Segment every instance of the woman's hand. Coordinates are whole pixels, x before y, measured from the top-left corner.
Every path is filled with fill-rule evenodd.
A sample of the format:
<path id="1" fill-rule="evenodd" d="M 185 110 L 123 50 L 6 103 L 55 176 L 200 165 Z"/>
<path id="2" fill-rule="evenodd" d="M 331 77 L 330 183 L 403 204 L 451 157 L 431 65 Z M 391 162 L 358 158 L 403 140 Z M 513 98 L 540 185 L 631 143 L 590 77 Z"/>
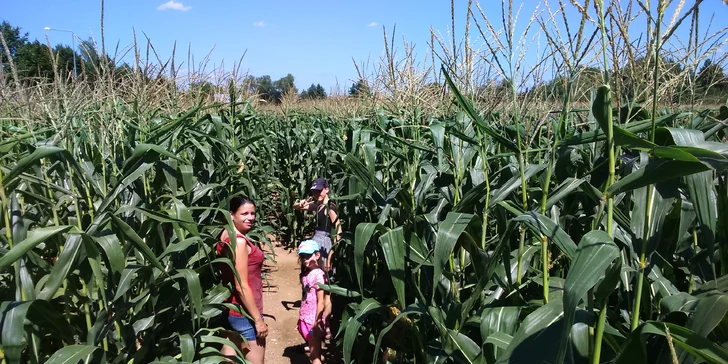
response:
<path id="1" fill-rule="evenodd" d="M 304 210 L 308 210 L 311 205 L 313 202 L 312 198 L 310 197 L 304 200 L 300 200 L 294 204 L 294 208 Z"/>
<path id="2" fill-rule="evenodd" d="M 333 246 L 332 248 L 328 253 L 324 269 L 325 269 L 326 272 L 330 272 L 332 268 L 333 249 Z"/>
<path id="3" fill-rule="evenodd" d="M 255 321 L 255 328 L 257 333 L 257 337 L 261 339 L 263 339 L 267 337 L 268 331 L 268 325 L 261 319 L 259 319 Z"/>

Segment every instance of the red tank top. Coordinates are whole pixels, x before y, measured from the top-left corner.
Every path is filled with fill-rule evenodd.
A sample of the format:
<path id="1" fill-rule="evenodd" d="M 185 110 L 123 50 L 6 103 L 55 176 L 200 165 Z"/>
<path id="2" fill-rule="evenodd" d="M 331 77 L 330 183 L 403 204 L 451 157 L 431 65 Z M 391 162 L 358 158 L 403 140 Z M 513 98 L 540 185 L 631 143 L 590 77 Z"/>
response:
<path id="1" fill-rule="evenodd" d="M 255 303 L 261 315 L 263 314 L 262 289 L 262 278 L 261 271 L 265 258 L 262 250 L 250 242 L 248 238 L 241 234 L 237 234 L 235 237 L 244 239 L 249 247 L 247 270 L 248 274 L 248 283 L 252 291 Z M 234 288 L 236 278 L 229 265 L 221 263 L 222 278 L 224 283 L 230 283 Z M 228 236 L 222 241 L 217 243 L 216 250 L 218 257 L 227 254 L 223 247 L 231 242 Z M 237 294 L 232 294 L 225 302 L 242 306 L 243 304 L 238 298 Z M 242 315 L 230 309 L 229 315 L 240 316 Z"/>

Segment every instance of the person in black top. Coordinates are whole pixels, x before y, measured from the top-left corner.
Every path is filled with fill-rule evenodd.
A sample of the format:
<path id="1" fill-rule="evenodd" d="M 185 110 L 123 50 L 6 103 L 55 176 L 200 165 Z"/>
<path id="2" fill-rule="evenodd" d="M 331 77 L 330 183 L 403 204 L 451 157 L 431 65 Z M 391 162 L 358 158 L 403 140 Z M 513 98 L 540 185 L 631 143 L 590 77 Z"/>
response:
<path id="1" fill-rule="evenodd" d="M 332 244 L 338 243 L 342 229 L 338 217 L 338 212 L 335 203 L 331 202 L 329 196 L 329 185 L 326 179 L 321 178 L 317 178 L 312 184 L 309 191 L 312 196 L 305 200 L 301 200 L 295 203 L 293 207 L 299 210 L 312 211 L 316 211 L 316 224 L 315 233 L 312 239 L 316 241 L 322 250 L 322 255 L 324 270 L 327 272 L 331 271 L 331 260 L 333 255 Z M 333 243 L 331 231 L 335 225 L 336 230 L 336 234 L 333 238 Z"/>
<path id="2" fill-rule="evenodd" d="M 314 236 L 311 238 L 318 243 L 321 250 L 324 271 L 328 277 L 332 269 L 333 246 L 337 244 L 341 236 L 342 228 L 338 216 L 338 211 L 335 204 L 329 200 L 329 185 L 327 180 L 323 178 L 318 178 L 313 181 L 309 190 L 311 197 L 305 200 L 301 200 L 295 203 L 293 207 L 298 210 L 312 211 L 316 211 L 316 226 Z M 331 298 L 328 291 L 325 296 L 324 320 L 326 320 L 331 313 Z M 332 228 L 336 230 L 336 235 L 334 235 L 332 243 Z M 327 340 L 331 336 L 330 332 L 327 332 Z"/>

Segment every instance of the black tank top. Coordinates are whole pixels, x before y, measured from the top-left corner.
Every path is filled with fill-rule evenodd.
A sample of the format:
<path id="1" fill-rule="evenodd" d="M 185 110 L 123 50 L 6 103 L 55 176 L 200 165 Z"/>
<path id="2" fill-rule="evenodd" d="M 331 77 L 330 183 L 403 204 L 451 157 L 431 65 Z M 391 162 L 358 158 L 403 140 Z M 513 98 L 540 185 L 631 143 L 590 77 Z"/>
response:
<path id="1" fill-rule="evenodd" d="M 313 206 L 314 211 L 316 211 L 316 230 L 331 233 L 332 223 L 328 213 L 330 211 L 336 212 L 338 217 L 338 212 L 335 204 L 331 202 L 327 206 L 322 204 L 316 203 Z"/>

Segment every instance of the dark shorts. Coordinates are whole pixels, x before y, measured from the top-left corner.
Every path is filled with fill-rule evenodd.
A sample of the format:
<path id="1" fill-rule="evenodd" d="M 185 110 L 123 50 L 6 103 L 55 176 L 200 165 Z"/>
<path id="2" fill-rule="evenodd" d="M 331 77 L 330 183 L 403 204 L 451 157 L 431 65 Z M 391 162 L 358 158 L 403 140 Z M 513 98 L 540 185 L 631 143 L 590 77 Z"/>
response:
<path id="1" fill-rule="evenodd" d="M 229 314 L 227 314 L 227 321 L 231 329 L 236 331 L 243 337 L 248 341 L 256 341 L 256 330 L 254 324 L 248 317 L 244 316 L 240 316 Z"/>

